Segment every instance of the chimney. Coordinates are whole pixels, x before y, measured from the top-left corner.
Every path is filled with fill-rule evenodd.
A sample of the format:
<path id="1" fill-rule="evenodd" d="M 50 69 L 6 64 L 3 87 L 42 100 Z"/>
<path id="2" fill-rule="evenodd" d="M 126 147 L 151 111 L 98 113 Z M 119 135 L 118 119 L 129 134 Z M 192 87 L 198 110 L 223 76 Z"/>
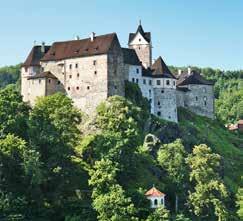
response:
<path id="1" fill-rule="evenodd" d="M 75 38 L 75 40 L 80 40 L 80 37 L 77 35 Z"/>
<path id="2" fill-rule="evenodd" d="M 95 37 L 95 33 L 93 31 L 90 36 L 91 43 L 92 42 L 93 42 Z"/>
<path id="3" fill-rule="evenodd" d="M 188 75 L 192 74 L 191 73 L 191 69 L 192 68 L 188 67 Z"/>
<path id="4" fill-rule="evenodd" d="M 43 41 L 41 45 L 41 52 L 44 53 L 45 53 L 45 42 Z"/>

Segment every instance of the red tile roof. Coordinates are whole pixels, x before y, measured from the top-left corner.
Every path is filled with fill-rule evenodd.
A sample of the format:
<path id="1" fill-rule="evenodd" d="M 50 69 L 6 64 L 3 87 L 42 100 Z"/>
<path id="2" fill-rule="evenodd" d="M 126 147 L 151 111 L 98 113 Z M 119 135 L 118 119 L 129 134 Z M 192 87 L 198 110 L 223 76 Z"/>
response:
<path id="1" fill-rule="evenodd" d="M 41 60 L 42 61 L 53 61 L 71 58 L 90 56 L 103 54 L 107 54 L 114 42 L 120 45 L 116 33 L 112 33 L 110 34 L 102 35 L 94 37 L 93 41 L 89 38 L 79 40 L 75 40 L 62 42 L 57 42 L 53 43 L 53 44 L 48 52 Z"/>
<path id="2" fill-rule="evenodd" d="M 50 46 L 44 46 L 45 48 L 45 53 L 41 52 L 41 47 L 43 46 L 37 45 L 39 46 L 34 46 L 31 51 L 27 58 L 23 64 L 22 66 L 24 67 L 35 66 L 40 66 L 40 60 L 45 54 L 46 53 L 47 53 L 50 48 Z"/>
<path id="3" fill-rule="evenodd" d="M 207 80 L 200 74 L 197 71 L 193 70 L 192 70 L 190 74 L 186 73 L 182 73 L 179 77 L 179 78 L 177 82 L 177 86 L 187 85 L 191 84 L 208 85 L 213 85 L 215 84 L 211 81 Z"/>
<path id="4" fill-rule="evenodd" d="M 165 194 L 161 192 L 157 189 L 154 187 L 153 187 L 145 193 L 145 196 L 160 197 L 165 196 Z"/>
<path id="5" fill-rule="evenodd" d="M 48 78 L 57 79 L 52 73 L 48 71 L 49 72 L 43 72 L 35 75 L 28 78 L 28 80 L 31 79 Z"/>

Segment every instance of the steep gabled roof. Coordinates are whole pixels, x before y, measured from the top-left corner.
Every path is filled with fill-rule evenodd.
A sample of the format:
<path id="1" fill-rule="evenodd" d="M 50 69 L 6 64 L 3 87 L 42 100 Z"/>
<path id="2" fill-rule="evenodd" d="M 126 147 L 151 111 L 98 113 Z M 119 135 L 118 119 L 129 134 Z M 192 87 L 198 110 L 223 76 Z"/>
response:
<path id="1" fill-rule="evenodd" d="M 136 33 L 130 33 L 129 36 L 128 44 L 132 43 L 131 42 L 137 34 L 138 33 L 140 33 L 149 44 L 151 41 L 151 33 L 149 32 L 144 32 L 144 31 L 141 24 L 140 23 L 137 29 Z"/>
<path id="2" fill-rule="evenodd" d="M 160 197 L 165 196 L 165 194 L 161 192 L 157 189 L 154 187 L 153 187 L 145 193 L 145 196 Z"/>
<path id="3" fill-rule="evenodd" d="M 93 41 L 89 38 L 78 40 L 67 41 L 61 42 L 57 42 L 53 43 L 53 44 L 48 52 L 41 60 L 42 61 L 53 61 L 71 58 L 90 56 L 103 54 L 107 54 L 112 45 L 114 41 L 120 46 L 116 33 L 112 33 L 110 34 L 102 35 L 94 37 Z"/>
<path id="4" fill-rule="evenodd" d="M 48 78 L 57 79 L 52 73 L 48 71 L 49 72 L 43 72 L 35 75 L 28 78 L 28 80 L 33 79 Z"/>
<path id="5" fill-rule="evenodd" d="M 136 65 L 141 65 L 141 63 L 134 49 L 124 48 L 122 48 L 123 55 L 124 61 L 125 64 Z"/>
<path id="6" fill-rule="evenodd" d="M 171 78 L 176 79 L 176 78 L 171 72 L 163 60 L 161 56 L 154 62 L 154 63 L 151 68 L 150 68 L 143 70 L 143 75 L 145 76 L 157 78 Z"/>
<path id="7" fill-rule="evenodd" d="M 192 70 L 191 73 L 182 73 L 179 77 L 178 81 L 177 82 L 177 86 L 180 86 L 192 84 L 207 85 L 211 85 L 215 84 L 211 81 L 207 80 L 201 75 L 196 71 L 194 70 Z"/>
<path id="8" fill-rule="evenodd" d="M 41 47 L 43 46 L 37 45 L 39 46 L 34 46 L 31 51 L 26 60 L 23 64 L 22 66 L 24 67 L 35 66 L 40 66 L 40 62 L 41 58 L 45 55 L 45 53 L 47 53 L 50 48 L 50 46 L 44 46 L 44 51 L 45 49 L 44 53 L 41 51 Z"/>

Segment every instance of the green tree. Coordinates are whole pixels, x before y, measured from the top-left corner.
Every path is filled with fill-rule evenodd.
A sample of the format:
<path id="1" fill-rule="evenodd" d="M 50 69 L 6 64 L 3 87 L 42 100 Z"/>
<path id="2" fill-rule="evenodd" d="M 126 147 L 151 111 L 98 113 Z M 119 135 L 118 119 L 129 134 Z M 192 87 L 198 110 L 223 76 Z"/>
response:
<path id="1" fill-rule="evenodd" d="M 237 203 L 238 209 L 237 213 L 240 218 L 243 219 L 243 188 L 239 188 L 237 195 Z"/>
<path id="2" fill-rule="evenodd" d="M 75 214 L 79 208 L 74 206 L 73 207 L 74 201 L 81 204 L 84 202 L 77 197 L 76 190 L 85 189 L 87 188 L 87 175 L 81 166 L 73 160 L 75 146 L 78 144 L 80 137 L 79 124 L 81 121 L 81 113 L 77 109 L 73 107 L 71 100 L 61 93 L 58 93 L 51 96 L 39 98 L 30 114 L 29 125 L 29 134 L 31 147 L 39 152 L 44 176 L 41 186 L 41 192 L 40 196 L 46 209 L 47 215 L 51 219 L 60 220 L 64 219 L 66 212 L 75 207 L 75 211 L 71 211 Z"/>
<path id="3" fill-rule="evenodd" d="M 163 207 L 158 207 L 160 208 L 155 209 L 152 214 L 150 214 L 146 220 L 147 221 L 169 221 L 170 219 L 170 214 L 168 210 Z"/>
<path id="4" fill-rule="evenodd" d="M 22 103 L 22 98 L 20 94 L 15 88 L 13 85 L 10 85 L 4 89 L 0 90 L 0 137 L 4 137 L 5 136 L 9 133 L 11 133 L 19 136 L 25 138 L 27 137 L 27 122 L 28 118 L 29 108 L 23 101 Z"/>
<path id="5" fill-rule="evenodd" d="M 187 162 L 191 170 L 190 175 L 190 180 L 195 183 L 194 192 L 189 192 L 189 202 L 193 208 L 193 212 L 198 216 L 210 216 L 214 212 L 215 216 L 218 217 L 218 221 L 227 220 L 227 211 L 224 203 L 228 196 L 226 188 L 221 179 L 218 172 L 220 167 L 220 162 L 221 158 L 220 155 L 213 153 L 211 149 L 204 144 L 194 147 L 192 154 L 188 155 Z"/>
<path id="6" fill-rule="evenodd" d="M 191 221 L 191 219 L 190 219 L 184 216 L 186 215 L 183 214 L 178 214 L 175 219 L 175 221 Z"/>
<path id="7" fill-rule="evenodd" d="M 177 213 L 178 209 L 178 195 L 182 193 L 184 189 L 183 183 L 184 184 L 185 183 L 185 179 L 187 175 L 187 168 L 185 160 L 186 156 L 186 152 L 183 145 L 181 140 L 179 139 L 178 139 L 172 143 L 163 145 L 159 150 L 158 153 L 158 161 L 161 167 L 167 171 L 170 181 L 174 186 L 173 190 L 175 193 L 175 210 Z"/>
<path id="8" fill-rule="evenodd" d="M 125 196 L 125 193 L 121 186 L 117 183 L 116 178 L 116 174 L 118 170 L 112 161 L 103 159 L 95 163 L 94 168 L 90 172 L 90 178 L 89 183 L 93 188 L 92 196 L 93 200 L 93 205 L 98 214 L 98 219 L 101 221 L 106 221 L 110 220 L 115 221 L 119 221 L 136 220 L 135 215 L 135 209 L 133 204 L 130 198 Z"/>

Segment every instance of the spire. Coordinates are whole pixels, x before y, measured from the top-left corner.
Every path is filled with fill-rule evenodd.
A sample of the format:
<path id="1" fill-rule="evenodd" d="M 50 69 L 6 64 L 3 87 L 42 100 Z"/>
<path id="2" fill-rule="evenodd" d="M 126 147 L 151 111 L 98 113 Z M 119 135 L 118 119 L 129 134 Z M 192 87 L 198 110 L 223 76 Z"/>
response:
<path id="1" fill-rule="evenodd" d="M 141 26 L 141 18 L 139 21 L 139 25 Z"/>

